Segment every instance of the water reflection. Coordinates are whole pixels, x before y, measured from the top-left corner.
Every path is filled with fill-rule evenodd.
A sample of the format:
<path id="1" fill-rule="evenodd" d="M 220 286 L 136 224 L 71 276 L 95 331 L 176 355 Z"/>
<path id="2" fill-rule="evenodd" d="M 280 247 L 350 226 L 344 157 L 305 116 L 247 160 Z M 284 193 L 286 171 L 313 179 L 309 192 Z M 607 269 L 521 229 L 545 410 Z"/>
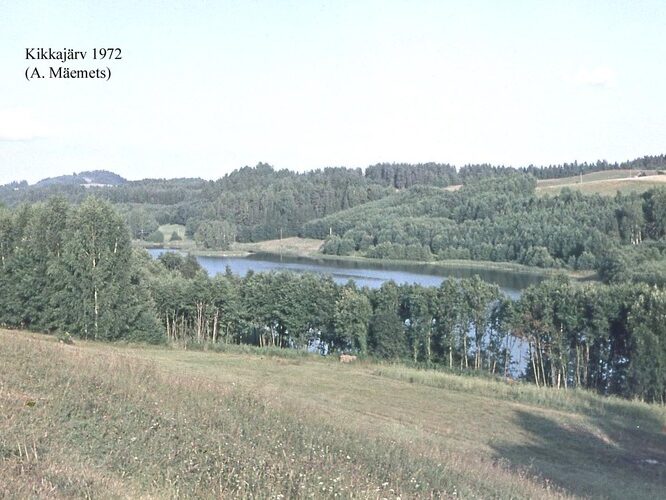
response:
<path id="1" fill-rule="evenodd" d="M 396 264 L 392 263 L 322 259 L 266 254 L 253 254 L 247 257 L 215 257 L 197 256 L 197 260 L 210 276 L 225 272 L 227 265 L 236 275 L 245 276 L 249 271 L 262 272 L 285 270 L 301 273 L 308 272 L 330 275 L 336 283 L 342 284 L 351 279 L 360 287 L 379 288 L 384 282 L 392 280 L 399 284 L 411 284 L 415 283 L 425 286 L 439 286 L 444 279 L 473 277 L 476 273 L 485 281 L 496 284 L 510 297 L 517 298 L 523 289 L 544 279 L 540 276 L 509 271 L 487 270 L 469 267 L 445 268 L 430 264 Z M 151 256 L 156 257 L 168 250 L 162 249 L 148 249 Z"/>

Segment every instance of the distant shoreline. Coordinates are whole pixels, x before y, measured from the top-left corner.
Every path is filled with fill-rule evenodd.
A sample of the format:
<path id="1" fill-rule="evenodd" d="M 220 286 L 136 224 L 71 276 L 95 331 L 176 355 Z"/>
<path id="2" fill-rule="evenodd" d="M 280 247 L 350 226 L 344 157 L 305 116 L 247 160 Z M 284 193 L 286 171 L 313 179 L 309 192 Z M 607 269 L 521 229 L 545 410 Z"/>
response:
<path id="1" fill-rule="evenodd" d="M 297 257 L 312 260 L 357 262 L 375 265 L 383 264 L 401 266 L 430 266 L 448 269 L 453 268 L 477 269 L 481 271 L 497 271 L 545 277 L 563 273 L 575 280 L 595 280 L 595 273 L 591 271 L 576 271 L 554 268 L 542 268 L 509 262 L 477 261 L 472 260 L 456 259 L 426 261 L 398 259 L 382 259 L 370 258 L 356 255 L 348 256 L 329 255 L 303 248 L 293 244 L 295 240 L 303 240 L 299 238 L 289 238 L 292 244 L 285 244 L 281 252 L 279 248 L 278 240 L 271 240 L 253 243 L 235 243 L 230 250 L 215 250 L 198 248 L 189 241 L 154 243 L 137 240 L 133 241 L 136 246 L 148 249 L 162 249 L 182 251 L 196 256 L 207 257 L 246 257 L 257 254 L 273 256 L 282 256 Z"/>

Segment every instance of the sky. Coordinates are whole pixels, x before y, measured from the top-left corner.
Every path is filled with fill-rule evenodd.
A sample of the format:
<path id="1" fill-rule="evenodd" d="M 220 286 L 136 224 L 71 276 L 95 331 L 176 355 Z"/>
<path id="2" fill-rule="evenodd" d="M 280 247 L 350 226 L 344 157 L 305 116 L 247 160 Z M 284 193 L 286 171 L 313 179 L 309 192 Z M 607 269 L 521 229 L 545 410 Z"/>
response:
<path id="1" fill-rule="evenodd" d="M 363 167 L 380 162 L 486 163 L 521 166 L 604 159 L 613 162 L 666 152 L 666 4 L 663 0 L 533 1 L 506 0 L 302 1 L 60 1 L 0 0 L 0 184 L 98 169 L 109 169 L 129 179 L 188 177 L 216 179 L 240 167 L 260 162 L 300 171 L 331 166 Z M 77 69 L 111 68 L 110 80 L 26 79 L 26 67 L 48 72 L 49 66 Z M 26 48 L 87 50 L 86 61 L 26 61 Z M 93 47 L 120 47 L 122 60 L 90 61 Z"/>

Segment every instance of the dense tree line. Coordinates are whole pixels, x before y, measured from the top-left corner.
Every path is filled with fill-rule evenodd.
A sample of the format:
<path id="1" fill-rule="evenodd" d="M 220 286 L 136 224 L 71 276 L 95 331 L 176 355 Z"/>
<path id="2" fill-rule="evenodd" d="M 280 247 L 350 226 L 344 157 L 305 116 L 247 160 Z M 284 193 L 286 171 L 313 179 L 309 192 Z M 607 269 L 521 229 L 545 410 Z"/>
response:
<path id="1" fill-rule="evenodd" d="M 42 205 L 23 206 L 13 212 L 0 209 L 0 288 L 2 292 L 0 300 L 0 318 L 5 325 L 44 330 L 70 331 L 87 338 L 114 340 L 122 338 L 131 339 L 156 340 L 162 337 L 158 331 L 148 289 L 142 285 L 140 268 L 134 265 L 129 233 L 121 217 L 107 204 L 91 198 L 74 208 L 61 199 L 55 198 Z"/>
<path id="2" fill-rule="evenodd" d="M 361 169 L 331 168 L 302 173 L 274 169 L 265 163 L 253 167 L 245 167 L 229 174 L 216 181 L 206 181 L 199 179 L 148 180 L 127 182 L 121 185 L 101 188 L 76 185 L 52 184 L 37 188 L 15 183 L 0 187 L 0 199 L 9 206 L 44 201 L 55 195 L 62 197 L 73 203 L 80 203 L 91 194 L 114 204 L 124 216 L 134 238 L 147 239 L 161 224 L 181 224 L 187 226 L 188 235 L 194 237 L 199 232 L 198 241 L 207 241 L 206 247 L 217 244 L 216 238 L 205 237 L 210 231 L 211 224 L 225 224 L 232 229 L 233 237 L 240 241 L 256 241 L 297 235 L 305 222 L 390 195 L 394 190 L 366 179 Z"/>
<path id="3" fill-rule="evenodd" d="M 319 349 L 326 353 L 348 352 L 457 370 L 509 375 L 517 356 L 524 356 L 525 378 L 540 386 L 564 388 L 584 387 L 602 393 L 662 402 L 666 394 L 666 322 L 666 293 L 663 288 L 643 284 L 577 285 L 562 276 L 528 287 L 518 301 L 512 301 L 496 287 L 476 277 L 459 280 L 446 280 L 437 288 L 387 282 L 378 289 L 358 288 L 352 282 L 339 286 L 329 278 L 308 274 L 276 273 L 251 273 L 243 278 L 228 273 L 210 278 L 197 268 L 195 260 L 165 253 L 158 261 L 150 263 L 150 283 L 157 314 L 169 339 L 173 341 L 242 343 L 300 349 Z M 522 343 L 524 352 L 519 355 L 515 343 Z"/>
<path id="4" fill-rule="evenodd" d="M 91 194 L 114 204 L 123 213 L 135 239 L 154 239 L 156 226 L 164 224 L 181 224 L 187 226 L 189 236 L 194 237 L 200 224 L 223 223 L 234 228 L 234 237 L 240 241 L 256 241 L 301 234 L 303 224 L 370 202 L 395 195 L 395 191 L 417 186 L 443 187 L 477 182 L 482 179 L 513 176 L 517 173 L 527 173 L 538 179 L 558 178 L 603 170 L 623 169 L 648 170 L 666 170 L 666 155 L 646 157 L 622 163 L 574 163 L 543 167 L 515 168 L 485 164 L 465 165 L 459 168 L 446 164 L 429 163 L 425 164 L 385 163 L 370 166 L 365 169 L 329 168 L 302 173 L 274 169 L 269 165 L 260 163 L 255 167 L 243 167 L 213 182 L 200 179 L 150 179 L 120 183 L 110 187 L 83 186 L 72 182 L 85 174 L 52 179 L 31 187 L 22 181 L 0 186 L 0 200 L 8 206 L 45 201 L 56 194 L 78 205 Z M 379 248 L 379 254 L 397 257 L 405 253 L 403 248 Z M 113 181 L 117 176 L 109 172 L 97 172 L 101 180 Z M 464 245 L 451 253 L 467 258 Z M 544 251 L 537 250 L 534 259 L 539 260 Z"/>
<path id="5" fill-rule="evenodd" d="M 425 185 L 442 187 L 459 184 L 461 183 L 461 178 L 456 168 L 449 164 L 428 163 L 424 164 L 388 163 L 380 163 L 366 168 L 365 173 L 366 178 L 381 184 L 391 186 L 397 189 L 402 189 L 410 187 L 414 185 Z"/>
<path id="6" fill-rule="evenodd" d="M 339 255 L 359 254 L 377 258 L 430 260 L 435 259 L 464 259 L 511 262 L 541 267 L 565 267 L 573 269 L 600 269 L 613 251 L 630 248 L 629 255 L 651 247 L 653 260 L 659 260 L 663 252 L 666 218 L 666 189 L 653 189 L 641 195 L 619 195 L 615 197 L 589 196 L 566 189 L 556 196 L 537 196 L 534 191 L 535 179 L 527 175 L 514 174 L 509 176 L 491 177 L 472 182 L 453 192 L 430 187 L 416 186 L 389 197 L 307 223 L 302 231 L 304 236 L 326 239 L 324 253 Z"/>
<path id="7" fill-rule="evenodd" d="M 577 175 L 610 170 L 635 170 L 637 175 L 641 171 L 645 171 L 666 170 L 666 155 L 647 156 L 619 163 L 618 162 L 610 163 L 604 160 L 600 160 L 593 163 L 582 162 L 565 163 L 560 165 L 540 166 L 532 165 L 519 169 L 534 176 L 538 179 L 552 179 L 577 176 Z"/>
<path id="8" fill-rule="evenodd" d="M 585 162 L 581 163 L 576 162 L 545 166 L 531 166 L 517 168 L 487 164 L 468 164 L 458 168 L 448 164 L 431 163 L 419 164 L 395 163 L 382 163 L 366 167 L 365 176 L 373 181 L 399 189 L 408 188 L 415 185 L 423 185 L 441 187 L 462 184 L 484 177 L 495 177 L 499 175 L 511 175 L 517 173 L 527 173 L 538 179 L 552 179 L 570 177 L 590 173 L 609 170 L 634 170 L 638 171 L 661 170 L 666 170 L 666 154 L 656 156 L 647 156 L 633 160 L 619 163 L 612 163 L 602 160 L 592 163 Z"/>
<path id="9" fill-rule="evenodd" d="M 512 332 L 528 340 L 530 347 L 530 360 L 526 377 L 539 385 L 585 387 L 595 389 L 600 392 L 663 402 L 666 396 L 666 325 L 663 320 L 666 313 L 666 293 L 663 288 L 639 284 L 575 287 L 564 279 L 556 279 L 528 288 L 517 303 L 512 321 Z"/>
<path id="10" fill-rule="evenodd" d="M 44 204 L 0 211 L 0 322 L 4 325 L 76 334 L 80 337 L 104 340 L 121 339 L 205 344 L 244 343 L 282 348 L 319 350 L 323 353 L 353 352 L 365 356 L 502 375 L 509 374 L 516 355 L 514 344 L 521 341 L 527 344 L 525 377 L 539 386 L 586 387 L 603 393 L 663 402 L 666 390 L 666 294 L 662 286 L 621 282 L 605 285 L 574 285 L 562 276 L 531 287 L 515 302 L 478 277 L 444 281 L 438 288 L 386 283 L 379 289 L 358 288 L 353 282 L 338 286 L 330 277 L 287 273 L 249 273 L 244 278 L 228 273 L 210 278 L 190 255 L 166 254 L 154 261 L 143 251 L 132 251 L 129 232 L 122 219 L 108 203 L 92 198 L 75 207 L 56 197 Z"/>
<path id="11" fill-rule="evenodd" d="M 195 231 L 199 220 L 224 220 L 236 225 L 238 241 L 257 241 L 298 235 L 305 222 L 378 199 L 390 194 L 392 190 L 367 181 L 360 169 L 330 168 L 303 173 L 296 173 L 285 170 L 277 171 L 265 164 L 260 164 L 253 168 L 245 167 L 207 185 L 202 196 L 206 203 L 190 225 Z"/>

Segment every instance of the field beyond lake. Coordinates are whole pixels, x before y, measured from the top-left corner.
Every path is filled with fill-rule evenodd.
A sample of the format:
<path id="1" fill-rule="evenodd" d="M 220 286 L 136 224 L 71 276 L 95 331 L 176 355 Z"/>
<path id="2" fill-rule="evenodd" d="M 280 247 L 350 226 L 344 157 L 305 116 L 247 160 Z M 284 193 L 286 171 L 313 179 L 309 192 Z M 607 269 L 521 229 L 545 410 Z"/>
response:
<path id="1" fill-rule="evenodd" d="M 663 407 L 597 396 L 585 391 L 556 391 L 503 380 L 477 378 L 368 362 L 343 366 L 335 360 L 293 351 L 282 357 L 274 351 L 226 346 L 223 352 L 199 352 L 161 347 L 138 347 L 78 341 L 73 345 L 58 343 L 54 337 L 0 329 L 0 495 L 12 497 L 49 497 L 140 496 L 253 497 L 266 498 L 321 497 L 394 498 L 399 497 L 530 498 L 567 497 L 658 498 L 666 487 L 666 413 Z"/>

